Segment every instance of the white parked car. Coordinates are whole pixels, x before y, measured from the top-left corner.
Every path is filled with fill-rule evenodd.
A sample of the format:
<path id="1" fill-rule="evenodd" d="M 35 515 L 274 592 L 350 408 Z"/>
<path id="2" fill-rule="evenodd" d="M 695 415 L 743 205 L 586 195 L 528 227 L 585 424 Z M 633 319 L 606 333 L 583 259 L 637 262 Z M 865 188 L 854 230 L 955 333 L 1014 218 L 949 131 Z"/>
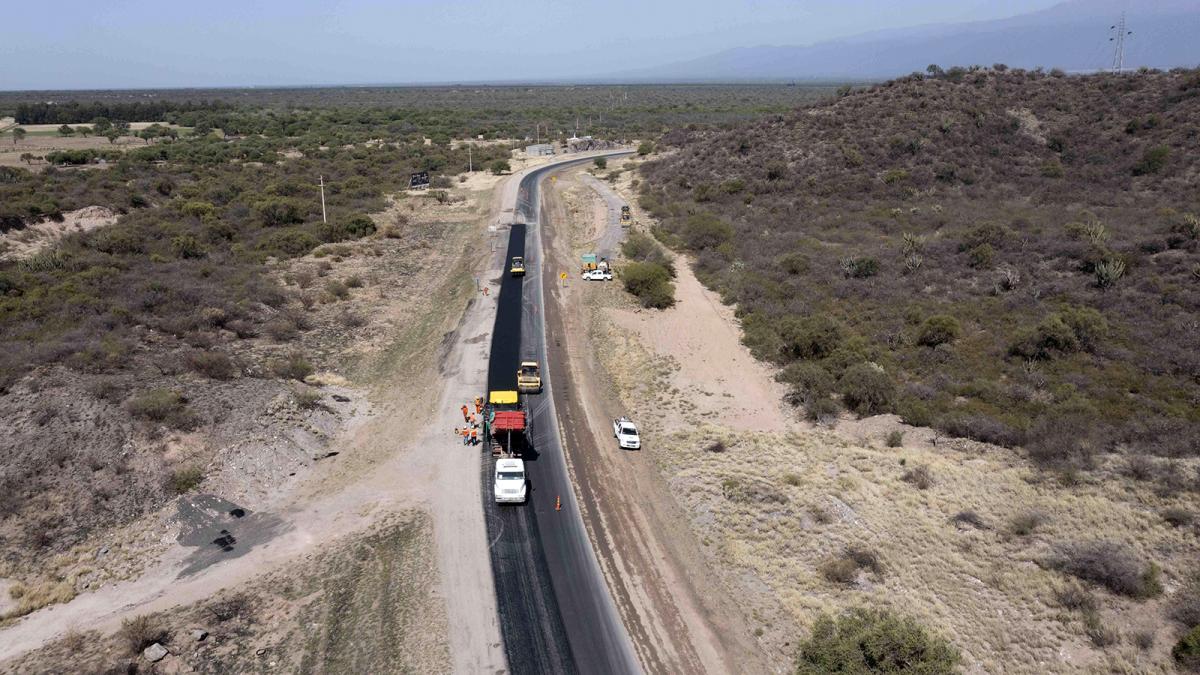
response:
<path id="1" fill-rule="evenodd" d="M 525 503 L 527 496 L 527 484 L 523 460 L 512 458 L 502 458 L 496 461 L 494 488 L 494 495 L 496 503 Z"/>
<path id="2" fill-rule="evenodd" d="M 613 280 L 613 276 L 612 272 L 608 270 L 597 269 L 585 272 L 581 277 L 585 280 L 592 280 L 609 281 Z"/>
<path id="3" fill-rule="evenodd" d="M 636 425 L 626 417 L 622 417 L 617 419 L 613 420 L 613 430 L 614 436 L 618 441 L 619 447 L 623 449 L 640 449 L 640 437 Z"/>

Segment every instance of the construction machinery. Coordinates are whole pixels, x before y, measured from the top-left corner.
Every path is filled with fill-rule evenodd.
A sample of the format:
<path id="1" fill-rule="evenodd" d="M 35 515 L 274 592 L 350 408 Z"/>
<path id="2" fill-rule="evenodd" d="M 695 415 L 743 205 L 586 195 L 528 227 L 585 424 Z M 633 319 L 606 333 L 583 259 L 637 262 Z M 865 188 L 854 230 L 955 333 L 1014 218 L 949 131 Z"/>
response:
<path id="1" fill-rule="evenodd" d="M 631 223 L 632 217 L 631 210 L 629 205 L 622 205 L 621 210 L 620 217 L 620 221 L 623 225 L 627 225 Z"/>
<path id="2" fill-rule="evenodd" d="M 510 272 L 512 276 L 523 276 L 525 273 L 525 262 L 523 256 L 515 256 L 511 259 L 510 268 Z"/>
<path id="3" fill-rule="evenodd" d="M 540 375 L 539 363 L 535 361 L 522 361 L 517 372 L 517 389 L 519 393 L 534 394 L 539 394 L 542 390 L 542 381 Z"/>
<path id="4" fill-rule="evenodd" d="M 514 457 L 520 454 L 524 446 L 526 426 L 526 416 L 517 391 L 490 391 L 488 403 L 483 413 L 483 437 L 490 450 L 493 457 Z"/>
<path id="5" fill-rule="evenodd" d="M 594 253 L 589 253 L 581 255 L 581 274 L 585 274 L 597 270 L 607 272 L 611 271 L 610 266 L 606 258 L 599 257 Z"/>

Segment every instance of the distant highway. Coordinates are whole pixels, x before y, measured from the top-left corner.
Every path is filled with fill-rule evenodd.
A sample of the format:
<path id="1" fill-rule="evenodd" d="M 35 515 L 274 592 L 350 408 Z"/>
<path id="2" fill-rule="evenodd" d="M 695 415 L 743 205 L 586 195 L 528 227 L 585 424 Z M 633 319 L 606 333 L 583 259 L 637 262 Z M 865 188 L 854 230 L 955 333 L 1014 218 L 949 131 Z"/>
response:
<path id="1" fill-rule="evenodd" d="M 492 462 L 486 453 L 482 462 L 484 505 L 501 630 L 511 673 L 553 673 L 617 674 L 641 672 L 631 643 L 610 596 L 578 510 L 566 468 L 547 366 L 542 287 L 543 257 L 539 225 L 541 221 L 539 183 L 548 173 L 573 164 L 591 161 L 592 156 L 574 162 L 555 164 L 528 174 L 521 183 L 506 259 L 519 254 L 526 258 L 526 277 L 511 277 L 505 268 L 500 290 L 488 372 L 488 390 L 514 390 L 517 361 L 528 358 L 542 362 L 543 394 L 526 397 L 530 446 L 526 453 L 526 469 L 530 482 L 530 499 L 526 505 L 497 507 L 492 497 Z M 555 510 L 558 498 L 563 508 Z"/>

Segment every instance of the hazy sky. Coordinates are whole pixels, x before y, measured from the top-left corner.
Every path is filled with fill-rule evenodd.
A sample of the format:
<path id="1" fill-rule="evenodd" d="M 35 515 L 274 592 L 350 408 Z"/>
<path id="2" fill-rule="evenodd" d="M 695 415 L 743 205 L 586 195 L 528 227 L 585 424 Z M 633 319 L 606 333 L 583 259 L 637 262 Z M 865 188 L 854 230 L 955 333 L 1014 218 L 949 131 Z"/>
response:
<path id="1" fill-rule="evenodd" d="M 1004 17 L 1056 5 L 1059 0 L 472 0 L 461 1 L 259 0 L 192 2 L 125 0 L 62 0 L 12 3 L 0 14 L 0 90 L 33 89 L 336 84 L 522 80 L 585 78 L 701 56 L 732 47 L 767 44 L 798 45 L 875 30 L 923 24 Z"/>

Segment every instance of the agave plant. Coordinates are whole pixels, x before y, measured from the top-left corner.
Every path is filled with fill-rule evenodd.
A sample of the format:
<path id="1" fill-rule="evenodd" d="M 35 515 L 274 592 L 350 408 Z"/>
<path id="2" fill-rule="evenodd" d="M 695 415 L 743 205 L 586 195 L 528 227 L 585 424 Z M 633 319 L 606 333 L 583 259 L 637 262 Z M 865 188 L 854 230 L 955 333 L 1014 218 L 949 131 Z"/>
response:
<path id="1" fill-rule="evenodd" d="M 1118 259 L 1108 259 L 1096 265 L 1094 270 L 1097 286 L 1102 289 L 1111 287 L 1121 278 L 1123 277 L 1126 270 L 1126 266 L 1124 262 Z"/>

